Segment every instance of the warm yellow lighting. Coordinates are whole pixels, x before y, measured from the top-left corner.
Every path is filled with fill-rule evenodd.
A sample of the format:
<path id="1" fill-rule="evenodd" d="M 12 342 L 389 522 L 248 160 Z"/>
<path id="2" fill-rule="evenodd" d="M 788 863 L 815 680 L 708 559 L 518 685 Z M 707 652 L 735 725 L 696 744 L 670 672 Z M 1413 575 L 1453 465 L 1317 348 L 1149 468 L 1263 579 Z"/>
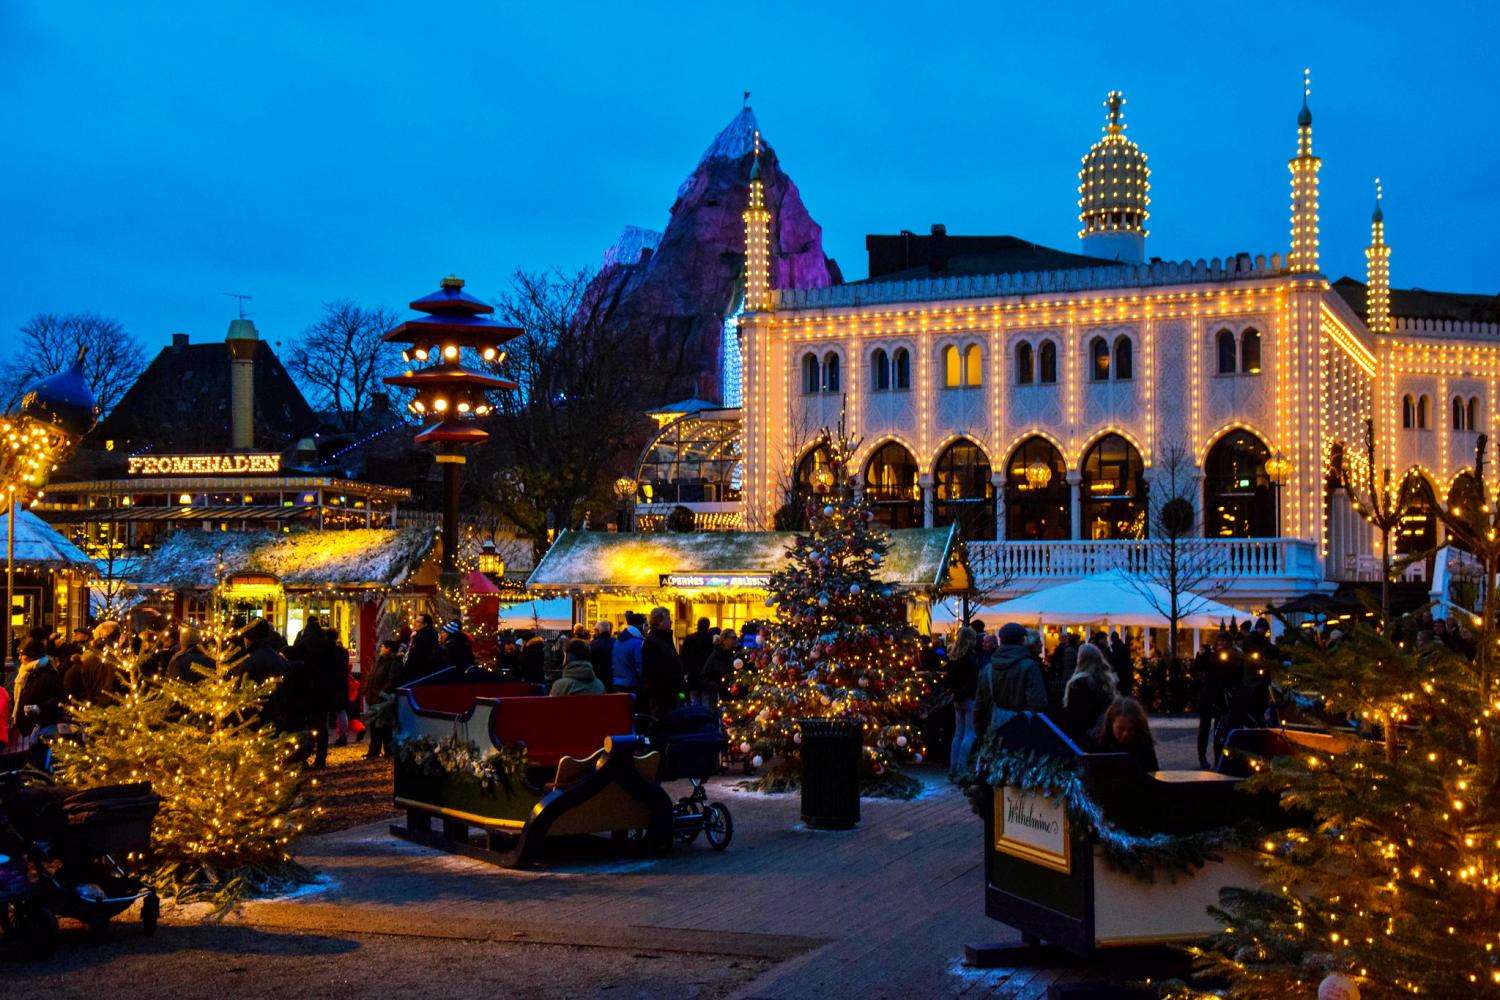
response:
<path id="1" fill-rule="evenodd" d="M 191 505 L 192 501 L 191 494 L 183 493 L 177 498 L 180 505 Z"/>
<path id="2" fill-rule="evenodd" d="M 441 413 L 446 411 L 448 408 L 448 401 L 443 397 L 439 397 L 434 400 L 432 404 L 434 411 Z"/>
<path id="3" fill-rule="evenodd" d="M 452 360 L 457 358 L 459 353 L 459 348 L 455 345 L 449 344 L 442 347 L 442 353 L 445 360 Z"/>

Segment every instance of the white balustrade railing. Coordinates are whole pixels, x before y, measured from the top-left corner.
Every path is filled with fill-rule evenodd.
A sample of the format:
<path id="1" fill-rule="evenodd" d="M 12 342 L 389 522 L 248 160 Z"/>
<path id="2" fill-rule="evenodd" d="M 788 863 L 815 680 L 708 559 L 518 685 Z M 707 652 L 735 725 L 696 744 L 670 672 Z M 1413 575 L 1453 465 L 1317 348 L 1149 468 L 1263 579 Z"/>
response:
<path id="1" fill-rule="evenodd" d="M 969 542 L 966 547 L 970 574 L 982 585 L 1019 580 L 1069 580 L 1118 569 L 1129 573 L 1159 575 L 1172 557 L 1165 541 L 1149 540 L 1093 540 Z M 1305 540 L 1281 538 L 1215 539 L 1189 538 L 1178 542 L 1178 566 L 1191 566 L 1193 574 L 1238 579 L 1319 579 L 1322 571 L 1316 545 Z"/>

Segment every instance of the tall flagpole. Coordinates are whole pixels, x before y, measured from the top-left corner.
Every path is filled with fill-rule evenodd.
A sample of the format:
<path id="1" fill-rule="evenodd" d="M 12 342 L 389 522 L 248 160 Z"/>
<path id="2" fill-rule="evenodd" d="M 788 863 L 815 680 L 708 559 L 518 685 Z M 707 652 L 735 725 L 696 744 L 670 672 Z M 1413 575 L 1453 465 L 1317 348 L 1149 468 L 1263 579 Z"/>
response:
<path id="1" fill-rule="evenodd" d="M 4 625 L 4 662 L 8 664 L 12 654 L 12 626 L 14 611 L 14 551 L 16 507 L 15 502 L 15 489 L 12 485 L 8 491 L 6 574 L 6 605 Z"/>

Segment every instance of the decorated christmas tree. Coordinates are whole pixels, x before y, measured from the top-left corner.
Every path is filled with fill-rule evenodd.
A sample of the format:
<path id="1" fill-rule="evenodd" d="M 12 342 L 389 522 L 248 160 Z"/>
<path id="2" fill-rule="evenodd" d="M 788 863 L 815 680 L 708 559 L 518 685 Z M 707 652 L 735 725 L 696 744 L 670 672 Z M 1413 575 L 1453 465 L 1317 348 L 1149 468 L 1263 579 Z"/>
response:
<path id="1" fill-rule="evenodd" d="M 58 741 L 53 745 L 57 776 L 63 783 L 82 788 L 147 781 L 162 800 L 153 828 L 147 876 L 159 892 L 182 902 L 209 901 L 222 911 L 242 897 L 276 891 L 310 877 L 292 858 L 291 848 L 311 810 L 302 796 L 304 780 L 297 738 L 280 735 L 261 718 L 263 706 L 276 687 L 275 679 L 260 683 L 219 666 L 199 669 L 192 678 L 143 677 L 138 666 L 153 649 L 143 649 L 137 658 L 110 653 L 124 686 L 109 704 L 71 706 L 71 715 L 88 734 L 84 742 Z"/>
<path id="2" fill-rule="evenodd" d="M 855 446 L 841 434 L 824 436 L 828 467 L 807 505 L 809 531 L 799 535 L 787 554 L 786 567 L 772 575 L 767 602 L 776 609 L 769 643 L 739 662 L 731 692 L 740 699 L 726 703 L 725 718 L 732 744 L 767 768 L 757 783 L 768 790 L 793 787 L 800 781 L 799 720 L 806 718 L 847 718 L 861 721 L 864 739 L 862 783 L 867 793 L 907 796 L 917 791 L 917 782 L 899 772 L 900 763 L 922 759 L 912 722 L 923 693 L 915 632 L 906 622 L 906 595 L 900 587 L 879 579 L 888 537 L 874 521 L 871 505 L 858 493 L 847 468 Z"/>
<path id="3" fill-rule="evenodd" d="M 1490 742 L 1500 704 L 1481 696 L 1481 675 L 1472 661 L 1437 644 L 1407 649 L 1373 628 L 1358 624 L 1334 649 L 1310 651 L 1294 668 L 1294 684 L 1325 699 L 1325 711 L 1348 714 L 1360 736 L 1338 752 L 1307 751 L 1263 765 L 1249 786 L 1278 792 L 1284 805 L 1310 818 L 1310 822 L 1264 837 L 1261 887 L 1227 891 L 1222 895 L 1223 932 L 1197 956 L 1206 974 L 1228 981 L 1235 998 L 1311 997 L 1326 979 L 1332 995 L 1398 996 L 1471 997 L 1500 996 L 1500 796 Z M 1181 991 L 1178 996 L 1220 995 Z"/>

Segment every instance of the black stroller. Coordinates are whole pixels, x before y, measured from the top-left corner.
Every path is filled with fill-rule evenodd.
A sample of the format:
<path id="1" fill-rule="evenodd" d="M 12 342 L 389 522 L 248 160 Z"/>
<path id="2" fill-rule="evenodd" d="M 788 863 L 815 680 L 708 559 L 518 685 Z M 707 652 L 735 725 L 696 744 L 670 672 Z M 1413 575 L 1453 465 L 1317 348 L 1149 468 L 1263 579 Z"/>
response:
<path id="1" fill-rule="evenodd" d="M 0 930 L 21 939 L 35 956 L 46 957 L 54 948 L 58 915 L 73 918 L 86 925 L 94 941 L 106 937 L 110 920 L 140 900 L 142 927 L 148 936 L 155 932 L 160 912 L 160 901 L 151 887 L 125 871 L 117 860 L 148 851 L 152 824 L 161 802 L 148 783 L 125 784 L 78 791 L 56 786 L 49 775 L 29 768 L 0 773 Z"/>
<path id="2" fill-rule="evenodd" d="M 693 787 L 690 794 L 677 800 L 674 806 L 674 833 L 684 844 L 693 842 L 701 833 L 713 849 L 721 851 L 728 847 L 733 837 L 733 822 L 727 807 L 720 803 L 708 801 L 704 780 L 723 771 L 721 760 L 727 745 L 717 712 L 701 706 L 685 706 L 666 714 L 651 727 L 650 744 L 661 752 L 663 759 L 657 775 L 660 782 L 688 779 Z"/>

